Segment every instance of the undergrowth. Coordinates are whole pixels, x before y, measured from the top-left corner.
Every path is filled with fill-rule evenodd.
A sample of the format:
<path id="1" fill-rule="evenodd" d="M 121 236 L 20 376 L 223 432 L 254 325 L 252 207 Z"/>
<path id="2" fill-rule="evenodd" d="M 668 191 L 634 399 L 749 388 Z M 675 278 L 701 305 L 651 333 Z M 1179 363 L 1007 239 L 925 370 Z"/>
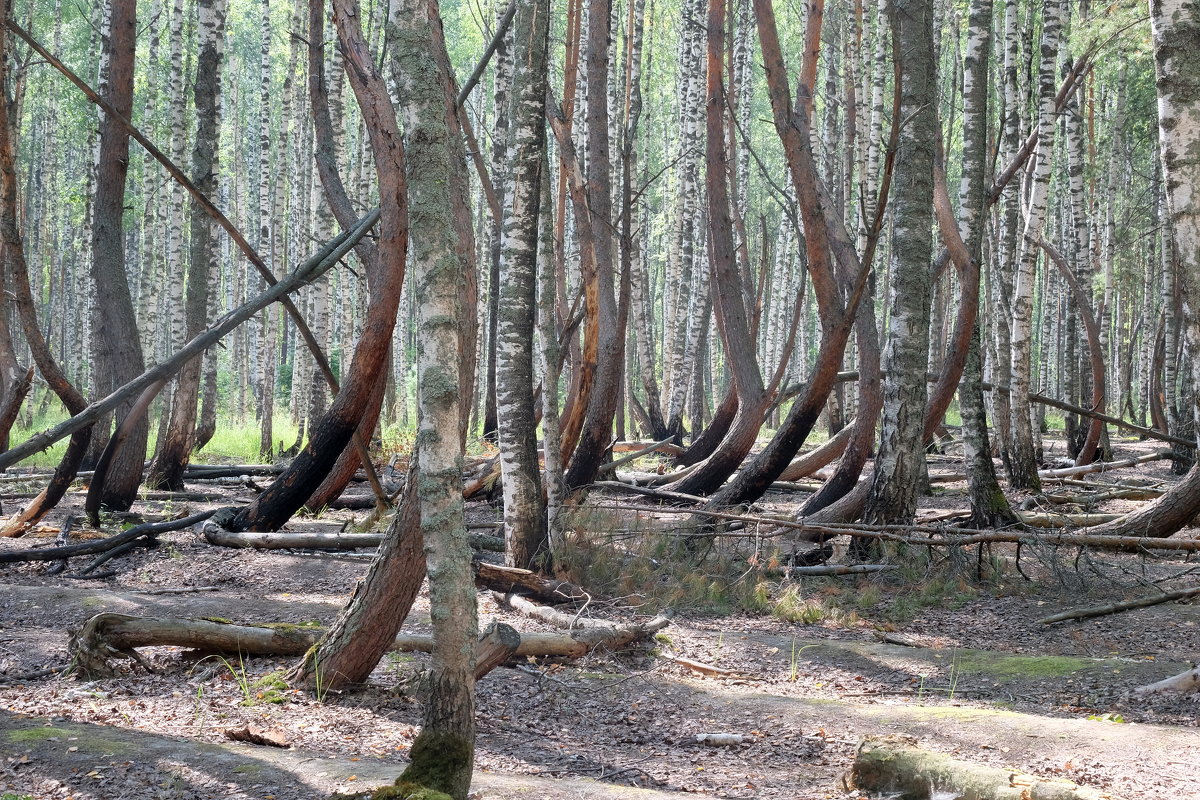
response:
<path id="1" fill-rule="evenodd" d="M 570 512 L 568 531 L 557 551 L 556 562 L 561 576 L 602 595 L 619 598 L 653 612 L 668 608 L 716 615 L 747 614 L 773 617 L 789 623 L 848 627 L 866 624 L 884 627 L 908 621 L 930 608 L 959 608 L 974 599 L 984 585 L 994 588 L 1005 580 L 1005 565 L 997 559 L 985 559 L 980 582 L 975 552 L 886 544 L 871 559 L 893 567 L 886 572 L 862 576 L 778 577 L 790 556 L 791 546 L 774 539 L 756 540 L 752 537 L 705 539 L 702 546 L 688 549 L 689 533 L 698 532 L 683 514 L 676 523 L 631 518 L 611 509 L 583 507 Z"/>

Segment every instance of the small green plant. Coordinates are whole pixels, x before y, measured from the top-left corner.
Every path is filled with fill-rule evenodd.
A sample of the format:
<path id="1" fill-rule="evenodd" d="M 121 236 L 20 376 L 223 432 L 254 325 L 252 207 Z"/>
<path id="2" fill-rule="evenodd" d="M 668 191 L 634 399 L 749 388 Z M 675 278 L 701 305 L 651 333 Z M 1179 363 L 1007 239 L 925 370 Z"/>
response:
<path id="1" fill-rule="evenodd" d="M 198 730 L 202 729 L 203 725 L 204 710 L 203 699 L 204 690 L 202 685 L 198 685 L 197 688 L 195 706 L 195 725 Z"/>
<path id="2" fill-rule="evenodd" d="M 280 704 L 286 702 L 289 687 L 283 679 L 283 674 L 280 670 L 266 674 L 253 682 L 252 687 L 255 691 L 254 697 L 255 701 L 273 704 Z"/>
<path id="3" fill-rule="evenodd" d="M 0 796 L 0 800 L 35 800 L 31 795 L 20 795 L 12 793 L 5 793 Z"/>
<path id="4" fill-rule="evenodd" d="M 1124 724 L 1126 721 L 1122 715 L 1118 713 L 1111 713 L 1097 714 L 1090 715 L 1085 719 L 1092 721 L 1096 721 L 1107 722 L 1115 724 Z"/>
<path id="5" fill-rule="evenodd" d="M 244 662 L 240 654 L 237 667 L 221 655 L 213 655 L 205 658 L 213 658 L 219 661 L 230 673 L 237 685 L 243 697 L 241 705 L 246 706 L 253 706 L 257 704 L 255 693 L 245 669 Z"/>
<path id="6" fill-rule="evenodd" d="M 318 703 L 324 703 L 325 697 L 328 692 L 329 688 L 324 682 L 321 667 L 319 652 L 314 654 L 314 675 L 315 695 Z"/>
<path id="7" fill-rule="evenodd" d="M 798 678 L 798 657 L 803 651 L 818 646 L 815 644 L 809 644 L 797 648 L 797 640 L 793 638 L 789 663 L 789 673 L 788 682 L 796 682 Z"/>

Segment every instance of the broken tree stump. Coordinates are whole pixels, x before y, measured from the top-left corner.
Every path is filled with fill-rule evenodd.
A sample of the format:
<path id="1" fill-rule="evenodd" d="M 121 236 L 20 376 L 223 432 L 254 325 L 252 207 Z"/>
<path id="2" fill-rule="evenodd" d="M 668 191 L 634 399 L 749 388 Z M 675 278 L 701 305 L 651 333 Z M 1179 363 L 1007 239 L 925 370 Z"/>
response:
<path id="1" fill-rule="evenodd" d="M 861 744 L 847 781 L 852 787 L 869 793 L 907 799 L 938 797 L 960 797 L 975 800 L 1120 800 L 1116 796 L 1078 785 L 1062 779 L 1044 779 L 1016 771 L 955 759 L 943 754 L 918 748 L 910 737 L 889 736 L 867 739 Z"/>

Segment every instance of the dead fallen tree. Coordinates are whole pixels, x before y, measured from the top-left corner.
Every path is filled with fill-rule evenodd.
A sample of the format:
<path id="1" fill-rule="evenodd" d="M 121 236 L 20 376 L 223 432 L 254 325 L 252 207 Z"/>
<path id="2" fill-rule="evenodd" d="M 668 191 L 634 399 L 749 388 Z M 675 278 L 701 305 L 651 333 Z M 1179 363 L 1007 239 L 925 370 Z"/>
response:
<path id="1" fill-rule="evenodd" d="M 1200 586 L 1190 588 L 1161 593 L 1157 595 L 1081 609 L 1069 610 L 1040 619 L 1039 623 L 1048 624 L 1077 619 L 1084 619 L 1115 614 L 1130 610 L 1138 609 L 1189 598 L 1200 595 Z"/>
<path id="2" fill-rule="evenodd" d="M 567 581 L 543 577 L 529 570 L 492 564 L 477 559 L 473 564 L 476 585 L 481 588 L 489 589 L 503 594 L 515 593 L 532 597 L 540 601 L 553 604 L 576 600 L 580 601 L 592 599 L 590 595 L 581 587 Z"/>
<path id="3" fill-rule="evenodd" d="M 331 533 L 260 532 L 236 532 L 210 523 L 202 526 L 202 534 L 209 544 L 225 547 L 263 549 L 315 549 L 348 550 L 375 547 L 379 546 L 385 537 L 385 533 L 359 533 L 353 534 Z"/>
<path id="4" fill-rule="evenodd" d="M 894 525 L 872 526 L 863 524 L 815 523 L 810 518 L 799 520 L 698 509 L 688 509 L 687 513 L 704 515 L 716 519 L 765 526 L 767 530 L 760 532 L 741 530 L 720 530 L 697 533 L 662 530 L 658 534 L 684 538 L 713 537 L 770 539 L 792 535 L 805 540 L 822 541 L 842 535 L 929 547 L 958 547 L 989 543 L 1010 543 L 1033 546 L 1075 546 L 1106 550 L 1132 551 L 1200 552 L 1200 538 L 1168 538 L 1067 533 L 1039 533 L 1017 530 L 991 530 L 920 525 Z M 607 503 L 596 508 L 620 510 L 653 511 L 651 507 L 629 504 Z M 684 513 L 670 511 L 662 513 Z"/>
<path id="5" fill-rule="evenodd" d="M 613 651 L 622 649 L 637 641 L 651 637 L 670 624 L 670 615 L 660 615 L 643 624 L 621 624 L 609 621 L 583 617 L 581 613 L 572 614 L 536 604 L 524 597 L 513 593 L 505 594 L 493 592 L 495 599 L 503 606 L 526 616 L 568 631 L 568 635 L 581 649 L 579 656 L 598 648 Z"/>
<path id="6" fill-rule="evenodd" d="M 1163 693 L 1169 692 L 1180 693 L 1186 693 L 1200 688 L 1200 665 L 1183 673 L 1175 675 L 1149 685 L 1136 688 L 1133 693 L 1140 695 Z"/>
<path id="7" fill-rule="evenodd" d="M 69 649 L 74 671 L 84 675 L 109 675 L 114 672 L 112 660 L 119 657 L 131 659 L 149 670 L 152 666 L 137 652 L 137 648 L 167 646 L 188 648 L 206 652 L 262 656 L 299 657 L 315 644 L 325 632 L 322 627 L 290 624 L 237 624 L 208 619 L 139 617 L 106 611 L 89 618 L 80 629 L 70 634 Z M 596 649 L 619 650 L 652 635 L 670 623 L 665 617 L 658 617 L 643 625 L 621 625 L 605 623 L 561 633 L 518 633 L 507 625 L 490 626 L 481 636 L 476 662 L 489 671 L 510 658 L 537 657 L 579 658 Z M 434 643 L 430 635 L 400 633 L 389 649 L 396 652 L 430 652 Z"/>
<path id="8" fill-rule="evenodd" d="M 1064 779 L 1044 779 L 1012 769 L 1004 769 L 956 759 L 946 755 L 918 748 L 912 738 L 899 736 L 870 738 L 861 744 L 848 779 L 852 787 L 876 795 L 911 797 L 968 797 L 978 800 L 1120 800 L 1115 795 L 1080 786 Z"/>
<path id="9" fill-rule="evenodd" d="M 144 537 L 153 538 L 159 534 L 182 529 L 206 520 L 214 514 L 216 510 L 210 510 L 174 520 L 141 524 L 108 538 L 55 547 L 4 552 L 0 552 L 0 563 L 11 563 L 31 561 L 58 561 L 81 555 L 93 555 L 107 552 Z"/>

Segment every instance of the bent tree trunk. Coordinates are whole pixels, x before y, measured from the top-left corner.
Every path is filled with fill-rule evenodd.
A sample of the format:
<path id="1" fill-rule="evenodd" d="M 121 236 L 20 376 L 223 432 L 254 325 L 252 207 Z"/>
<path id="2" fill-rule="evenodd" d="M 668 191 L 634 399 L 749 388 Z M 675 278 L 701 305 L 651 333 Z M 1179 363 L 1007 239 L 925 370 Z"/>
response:
<path id="1" fill-rule="evenodd" d="M 737 394 L 737 411 L 729 430 L 715 450 L 691 474 L 669 486 L 676 492 L 704 495 L 713 492 L 737 469 L 753 446 L 770 400 L 755 355 L 756 346 L 743 281 L 736 263 L 728 175 L 726 167 L 725 117 L 723 61 L 725 53 L 725 3 L 721 0 L 710 0 L 707 20 L 706 171 L 705 185 L 708 196 L 708 256 L 714 309 Z"/>
<path id="2" fill-rule="evenodd" d="M 137 377 L 145 368 L 125 266 L 123 219 L 130 136 L 123 125 L 109 113 L 101 111 L 100 142 L 96 172 L 96 190 L 93 206 L 93 285 L 96 301 L 95 339 L 97 388 L 100 394 L 107 393 Z M 136 41 L 136 0 L 113 0 L 107 34 L 103 37 L 102 68 L 108 88 L 101 93 L 117 113 L 128 119 L 132 110 Z M 129 510 L 141 482 L 148 429 L 147 421 L 141 420 L 130 432 L 127 445 L 113 467 L 102 501 L 103 506 L 117 510 Z M 122 419 L 128 410 L 129 403 L 115 409 L 117 418 Z"/>
<path id="3" fill-rule="evenodd" d="M 24 335 L 34 361 L 43 378 L 72 415 L 81 412 L 87 404 L 83 396 L 69 381 L 51 352 L 37 319 L 19 223 L 20 218 L 13 138 L 14 131 L 7 102 L 0 102 L 0 239 L 3 245 L 3 263 L 7 265 L 7 285 L 17 309 Z M 70 486 L 86 453 L 91 433 L 90 426 L 74 434 L 47 487 L 0 531 L 0 536 L 18 536 L 23 534 L 60 500 Z M 0 27 L 0 86 L 7 86 L 7 31 Z M 0 5 L 0 19 L 9 16 L 9 1 L 5 0 Z"/>
<path id="4" fill-rule="evenodd" d="M 289 681 L 310 687 L 321 686 L 335 687 L 364 681 L 376 665 L 406 617 L 422 581 L 425 569 L 420 557 L 422 543 L 416 489 L 419 479 L 414 460 L 408 474 L 405 496 L 389 527 L 383 544 L 367 576 L 324 638 L 289 673 Z M 333 17 L 338 29 L 338 38 L 356 98 L 368 122 L 381 200 L 381 221 L 387 221 L 376 247 L 379 267 L 384 271 L 405 263 L 408 246 L 409 219 L 406 192 L 406 154 L 392 102 L 382 75 L 375 69 L 361 31 L 356 0 L 336 0 Z M 312 17 L 317 20 L 320 3 L 314 3 Z"/>
<path id="5" fill-rule="evenodd" d="M 233 530 L 278 530 L 314 493 L 333 468 L 377 396 L 378 385 L 389 362 L 391 340 L 404 279 L 408 233 L 404 194 L 404 155 L 399 132 L 392 115 L 392 107 L 385 88 L 360 37 L 339 29 L 339 40 L 344 51 L 348 76 L 365 119 L 375 160 L 381 199 L 381 233 L 376 247 L 379 255 L 379 273 L 370 288 L 371 296 L 362 331 L 346 379 L 328 411 L 314 427 L 308 443 L 283 474 L 230 524 Z M 350 17 L 358 27 L 357 3 L 342 6 L 338 18 Z"/>

